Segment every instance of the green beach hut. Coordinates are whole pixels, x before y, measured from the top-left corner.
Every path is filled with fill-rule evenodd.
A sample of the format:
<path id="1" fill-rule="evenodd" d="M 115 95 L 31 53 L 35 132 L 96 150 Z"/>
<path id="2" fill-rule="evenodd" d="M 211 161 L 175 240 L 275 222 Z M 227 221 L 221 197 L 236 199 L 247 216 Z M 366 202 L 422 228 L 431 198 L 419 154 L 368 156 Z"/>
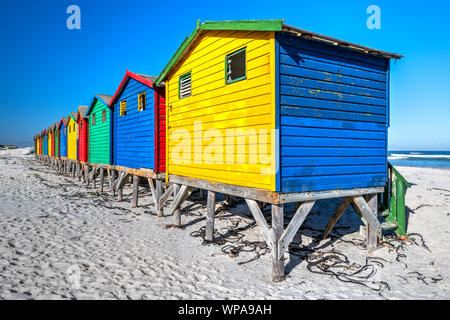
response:
<path id="1" fill-rule="evenodd" d="M 90 163 L 101 164 L 111 164 L 111 112 L 108 106 L 113 96 L 98 94 L 96 94 L 93 99 L 89 107 L 86 117 L 88 117 L 89 125 L 89 156 L 88 158 Z"/>

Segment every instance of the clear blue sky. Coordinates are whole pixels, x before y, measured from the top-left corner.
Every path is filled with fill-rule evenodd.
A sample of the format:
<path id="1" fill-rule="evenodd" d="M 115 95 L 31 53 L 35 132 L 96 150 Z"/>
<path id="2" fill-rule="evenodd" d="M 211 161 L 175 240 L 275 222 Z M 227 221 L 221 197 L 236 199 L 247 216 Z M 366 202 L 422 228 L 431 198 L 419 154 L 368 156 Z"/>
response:
<path id="1" fill-rule="evenodd" d="M 0 144 L 31 145 L 33 135 L 76 109 L 78 105 L 89 104 L 94 93 L 113 94 L 127 70 L 157 76 L 185 37 L 191 33 L 197 20 L 275 19 L 284 18 L 290 25 L 380 49 L 405 55 L 404 59 L 391 65 L 391 127 L 389 131 L 389 145 L 392 150 L 450 150 L 450 46 L 449 35 L 450 1 L 323 1 L 246 1 L 242 0 L 210 1 L 185 1 L 122 1 L 46 0 L 36 1 L 2 0 L 0 4 L 0 68 L 1 72 L 0 83 Z M 76 3 L 81 9 L 81 30 L 66 29 L 67 7 Z M 374 4 L 381 8 L 381 30 L 370 30 L 366 27 L 367 7 Z"/>

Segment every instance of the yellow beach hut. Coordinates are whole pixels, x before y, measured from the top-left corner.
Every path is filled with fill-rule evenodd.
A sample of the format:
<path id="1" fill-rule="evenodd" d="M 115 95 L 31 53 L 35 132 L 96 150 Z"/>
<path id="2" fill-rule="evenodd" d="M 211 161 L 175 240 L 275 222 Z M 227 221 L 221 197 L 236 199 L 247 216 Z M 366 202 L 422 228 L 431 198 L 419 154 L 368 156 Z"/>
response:
<path id="1" fill-rule="evenodd" d="M 78 129 L 77 116 L 77 112 L 70 112 L 69 117 L 69 119 L 67 127 L 68 131 L 67 132 L 67 155 L 68 159 L 75 160 L 77 160 L 78 150 Z"/>
<path id="2" fill-rule="evenodd" d="M 215 192 L 244 197 L 272 250 L 274 280 L 284 277 L 283 253 L 313 206 L 315 200 L 345 197 L 344 210 L 352 202 L 368 222 L 368 249 L 374 248 L 381 235 L 381 227 L 377 219 L 377 195 L 383 191 L 387 181 L 387 134 L 389 114 L 389 85 L 390 59 L 401 59 L 401 55 L 382 51 L 290 26 L 282 20 L 248 20 L 244 21 L 215 21 L 197 22 L 196 28 L 180 47 L 155 81 L 156 85 L 164 81 L 166 92 L 166 179 L 179 191 L 171 207 L 174 213 L 192 187 L 209 190 L 207 215 L 206 240 L 212 240 L 213 230 Z M 298 203 L 299 207 L 291 223 L 284 233 L 283 213 L 284 203 Z M 272 203 L 272 230 L 268 227 L 256 201 Z"/>

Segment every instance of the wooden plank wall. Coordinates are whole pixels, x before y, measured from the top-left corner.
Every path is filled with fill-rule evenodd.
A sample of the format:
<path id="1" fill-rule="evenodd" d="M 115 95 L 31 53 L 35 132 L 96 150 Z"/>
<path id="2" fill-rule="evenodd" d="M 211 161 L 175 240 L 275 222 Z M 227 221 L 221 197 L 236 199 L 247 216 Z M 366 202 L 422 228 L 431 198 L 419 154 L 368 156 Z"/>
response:
<path id="1" fill-rule="evenodd" d="M 95 104 L 89 116 L 89 162 L 99 164 L 110 164 L 110 117 L 111 112 L 108 106 L 107 106 L 100 101 L 97 98 Z M 104 110 L 106 113 L 105 122 L 102 122 L 102 114 Z M 95 125 L 93 125 L 92 120 L 95 113 Z"/>
<path id="2" fill-rule="evenodd" d="M 279 46 L 280 138 L 280 176 L 282 192 L 297 192 L 383 186 L 385 185 L 387 172 L 387 86 L 388 72 L 386 59 L 356 52 L 346 48 L 332 46 L 279 32 L 277 39 Z"/>
<path id="3" fill-rule="evenodd" d="M 166 84 L 168 145 L 166 173 L 226 183 L 235 185 L 275 190 L 275 174 L 261 174 L 266 170 L 271 170 L 272 163 L 267 164 L 258 157 L 256 163 L 249 163 L 249 154 L 254 154 L 257 147 L 247 136 L 243 144 L 245 151 L 237 151 L 237 146 L 232 150 L 217 146 L 211 153 L 215 159 L 207 162 L 202 156 L 213 139 L 204 141 L 201 151 L 194 147 L 198 138 L 194 140 L 194 122 L 202 121 L 202 127 L 195 130 L 203 135 L 210 129 L 220 130 L 225 142 L 226 129 L 256 130 L 265 129 L 267 142 L 262 147 L 267 149 L 267 156 L 272 159 L 271 142 L 271 129 L 275 127 L 274 85 L 272 85 L 271 71 L 274 66 L 270 64 L 274 40 L 272 32 L 236 31 L 216 30 L 207 32 L 197 40 L 190 51 L 168 78 Z M 225 83 L 225 61 L 226 55 L 246 46 L 246 79 L 227 85 Z M 191 71 L 192 95 L 179 100 L 179 76 Z M 188 131 L 191 140 L 180 146 L 179 136 L 175 135 L 180 130 Z M 172 152 L 181 146 L 191 151 L 187 156 L 182 152 Z M 243 134 L 235 133 L 235 137 Z"/>
<path id="4" fill-rule="evenodd" d="M 130 77 L 125 87 L 117 101 L 114 105 L 113 120 L 113 164 L 130 168 L 146 168 L 154 170 L 154 143 L 155 139 L 154 134 L 154 90 Z M 146 110 L 138 112 L 138 94 L 145 91 L 146 93 Z M 124 116 L 120 116 L 120 101 L 127 99 L 127 114 Z"/>
<path id="5" fill-rule="evenodd" d="M 166 109 L 165 88 L 157 88 L 156 92 L 155 99 L 157 106 L 158 120 L 156 123 L 158 134 L 155 151 L 157 155 L 155 158 L 156 163 L 155 167 L 157 172 L 165 172 L 166 166 Z"/>
<path id="6" fill-rule="evenodd" d="M 67 128 L 63 123 L 60 128 L 60 157 L 67 157 Z"/>
<path id="7" fill-rule="evenodd" d="M 48 135 L 47 154 L 48 156 L 52 156 L 52 136 L 53 136 L 52 132 L 49 132 Z"/>
<path id="8" fill-rule="evenodd" d="M 78 139 L 78 160 L 85 162 L 88 162 L 88 147 L 89 149 L 88 140 L 89 128 L 88 119 L 86 118 L 82 118 L 80 117 L 78 125 L 79 126 L 78 131 L 79 132 Z"/>
<path id="9" fill-rule="evenodd" d="M 67 136 L 68 134 L 67 143 L 67 155 L 68 159 L 75 160 L 77 160 L 77 144 L 78 126 L 76 122 L 74 121 L 72 117 L 69 117 L 68 127 L 68 131 Z"/>
<path id="10" fill-rule="evenodd" d="M 55 157 L 59 157 L 60 156 L 59 149 L 60 140 L 59 139 L 59 130 L 55 130 L 55 148 L 54 146 L 55 151 L 54 155 Z"/>
<path id="11" fill-rule="evenodd" d="M 43 155 L 48 155 L 48 135 L 46 134 L 43 138 Z"/>

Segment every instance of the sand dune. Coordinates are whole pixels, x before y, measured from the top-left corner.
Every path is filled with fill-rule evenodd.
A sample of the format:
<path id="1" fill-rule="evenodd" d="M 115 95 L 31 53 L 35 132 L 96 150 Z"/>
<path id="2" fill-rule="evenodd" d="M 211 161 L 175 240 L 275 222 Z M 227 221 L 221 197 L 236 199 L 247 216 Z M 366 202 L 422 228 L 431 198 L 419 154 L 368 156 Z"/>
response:
<path id="1" fill-rule="evenodd" d="M 13 153 L 9 150 L 0 152 L 0 299 L 267 299 L 448 299 L 450 238 L 448 228 L 450 221 L 450 170 L 414 168 L 398 168 L 413 185 L 407 194 L 407 206 L 413 210 L 409 215 L 409 232 L 421 233 L 426 245 L 407 243 L 400 252 L 404 257 L 384 246 L 373 254 L 382 265 L 374 263 L 369 271 L 374 272 L 363 285 L 343 282 L 334 277 L 309 271 L 305 259 L 286 253 L 288 277 L 283 283 L 275 284 L 270 281 L 270 254 L 262 246 L 257 248 L 262 255 L 250 263 L 238 264 L 255 258 L 255 250 L 235 256 L 223 252 L 224 245 L 202 245 L 202 237 L 194 237 L 199 229 L 205 225 L 204 215 L 206 208 L 200 199 L 187 200 L 183 205 L 183 229 L 164 228 L 172 222 L 172 217 L 156 218 L 148 190 L 142 189 L 138 208 L 130 210 L 130 185 L 124 192 L 124 202 L 119 203 L 112 198 L 107 187 L 102 195 L 74 179 L 58 175 L 51 169 L 36 162 L 33 156 L 20 151 Z M 345 255 L 351 263 L 365 265 L 366 251 L 358 245 L 364 239 L 358 234 L 361 222 L 351 208 L 347 210 L 330 240 L 314 242 L 337 207 L 337 201 L 319 201 L 294 241 L 310 248 L 310 260 L 314 260 L 314 253 L 337 250 Z M 224 201 L 218 201 L 217 233 L 227 234 L 226 239 L 233 242 L 240 234 L 244 237 L 238 241 L 262 241 L 258 228 L 252 224 L 248 208 L 241 202 L 229 209 Z M 383 287 L 382 292 L 376 290 L 379 283 Z M 285 209 L 292 213 L 292 206 Z M 294 244 L 292 252 L 299 246 Z"/>

